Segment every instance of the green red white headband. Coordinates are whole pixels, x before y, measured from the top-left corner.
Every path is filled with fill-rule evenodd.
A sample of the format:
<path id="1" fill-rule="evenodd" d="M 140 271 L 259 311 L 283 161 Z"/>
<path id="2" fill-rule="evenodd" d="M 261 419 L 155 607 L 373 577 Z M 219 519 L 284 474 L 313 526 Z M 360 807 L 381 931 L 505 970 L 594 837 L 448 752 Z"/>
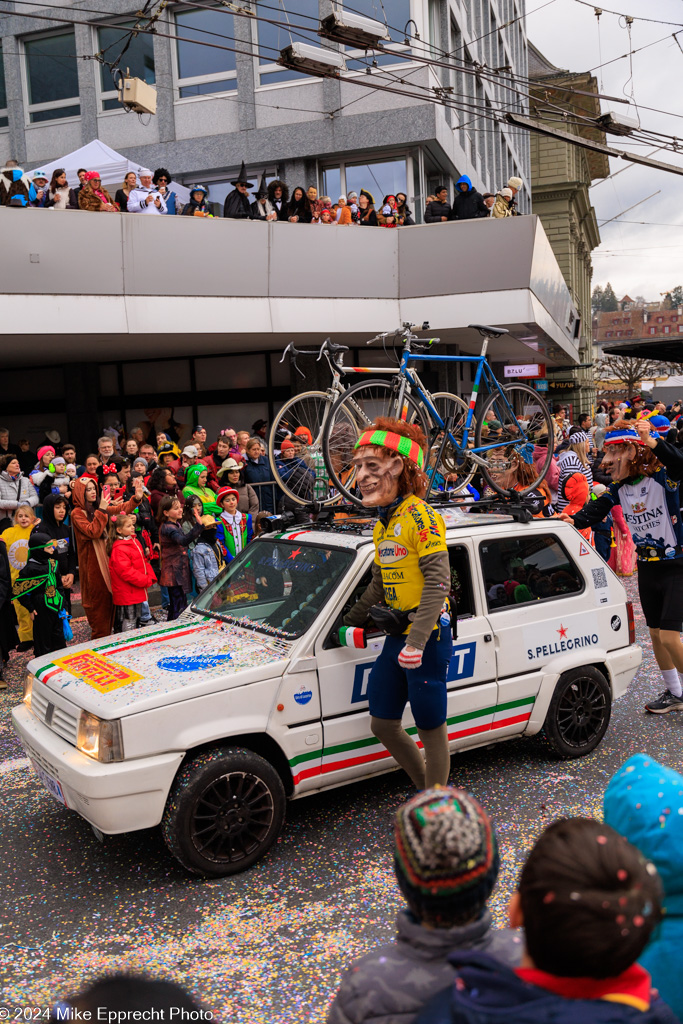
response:
<path id="1" fill-rule="evenodd" d="M 424 464 L 424 453 L 419 444 L 407 437 L 393 432 L 372 429 L 364 432 L 359 438 L 355 446 L 356 449 L 365 446 L 385 447 L 396 452 L 402 456 L 409 459 L 422 469 Z"/>

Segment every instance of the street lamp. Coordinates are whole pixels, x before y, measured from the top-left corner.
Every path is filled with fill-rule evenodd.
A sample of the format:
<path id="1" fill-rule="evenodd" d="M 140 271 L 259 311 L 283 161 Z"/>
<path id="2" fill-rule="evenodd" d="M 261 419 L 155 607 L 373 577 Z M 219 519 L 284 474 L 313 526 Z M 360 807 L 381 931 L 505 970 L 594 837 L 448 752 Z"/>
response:
<path id="1" fill-rule="evenodd" d="M 328 15 L 321 20 L 319 35 L 343 44 L 363 49 L 382 48 L 383 42 L 391 41 L 384 24 L 346 10 L 342 10 Z"/>
<path id="2" fill-rule="evenodd" d="M 341 72 L 347 70 L 343 55 L 336 51 L 300 42 L 294 42 L 280 51 L 280 56 L 276 63 L 284 67 L 296 70 L 306 74 L 310 74 L 325 77 L 334 77 L 339 78 Z"/>

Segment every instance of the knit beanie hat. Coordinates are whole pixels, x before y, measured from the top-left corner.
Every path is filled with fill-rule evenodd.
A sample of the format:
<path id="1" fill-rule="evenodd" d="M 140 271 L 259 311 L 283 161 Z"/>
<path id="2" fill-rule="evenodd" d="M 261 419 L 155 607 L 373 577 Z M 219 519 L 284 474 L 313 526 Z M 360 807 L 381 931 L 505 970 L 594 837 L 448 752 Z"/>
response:
<path id="1" fill-rule="evenodd" d="M 479 919 L 498 877 L 499 855 L 495 834 L 486 812 L 470 794 L 454 788 L 438 786 L 419 793 L 399 808 L 395 820 L 394 868 L 399 886 L 415 918 L 436 927 L 451 927 Z"/>

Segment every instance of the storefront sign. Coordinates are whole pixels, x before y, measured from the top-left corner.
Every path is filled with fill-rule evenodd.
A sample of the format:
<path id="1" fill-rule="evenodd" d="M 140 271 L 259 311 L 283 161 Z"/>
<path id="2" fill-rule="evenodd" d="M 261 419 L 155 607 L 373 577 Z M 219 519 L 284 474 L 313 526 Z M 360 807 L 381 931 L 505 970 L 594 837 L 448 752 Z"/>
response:
<path id="1" fill-rule="evenodd" d="M 551 390 L 566 391 L 575 389 L 576 385 L 574 381 L 549 381 L 549 389 Z"/>
<path id="2" fill-rule="evenodd" d="M 504 378 L 524 378 L 524 379 L 545 377 L 545 364 L 514 364 L 504 366 Z"/>
<path id="3" fill-rule="evenodd" d="M 547 379 L 534 380 L 534 386 L 537 391 L 542 392 L 548 392 L 548 383 Z"/>

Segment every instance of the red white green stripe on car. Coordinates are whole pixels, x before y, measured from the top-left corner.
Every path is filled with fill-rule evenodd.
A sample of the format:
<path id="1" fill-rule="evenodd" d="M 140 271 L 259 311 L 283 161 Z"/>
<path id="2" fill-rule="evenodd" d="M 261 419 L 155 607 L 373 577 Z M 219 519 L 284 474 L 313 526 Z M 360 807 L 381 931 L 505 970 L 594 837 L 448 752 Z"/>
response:
<path id="1" fill-rule="evenodd" d="M 155 643 L 160 639 L 172 635 L 174 638 L 197 633 L 210 627 L 212 623 L 207 617 L 201 624 L 183 628 L 179 623 L 155 631 L 142 638 L 138 637 L 133 640 L 117 639 L 116 641 L 103 644 L 94 644 L 87 649 L 98 653 L 105 653 L 114 654 Z M 37 670 L 34 674 L 39 681 L 46 683 L 54 675 L 63 671 L 62 667 L 51 662 Z"/>
<path id="2" fill-rule="evenodd" d="M 366 738 L 339 744 L 326 748 L 322 752 L 322 763 L 310 765 L 311 761 L 320 760 L 321 749 L 303 753 L 289 760 L 295 785 L 308 778 L 327 774 L 357 765 L 379 761 L 391 756 L 374 735 Z M 482 733 L 490 732 L 529 720 L 535 701 L 535 695 L 517 700 L 464 713 L 447 719 L 449 741 Z M 408 727 L 408 733 L 415 736 L 417 731 L 415 727 Z M 418 747 L 423 745 L 418 741 Z"/>

